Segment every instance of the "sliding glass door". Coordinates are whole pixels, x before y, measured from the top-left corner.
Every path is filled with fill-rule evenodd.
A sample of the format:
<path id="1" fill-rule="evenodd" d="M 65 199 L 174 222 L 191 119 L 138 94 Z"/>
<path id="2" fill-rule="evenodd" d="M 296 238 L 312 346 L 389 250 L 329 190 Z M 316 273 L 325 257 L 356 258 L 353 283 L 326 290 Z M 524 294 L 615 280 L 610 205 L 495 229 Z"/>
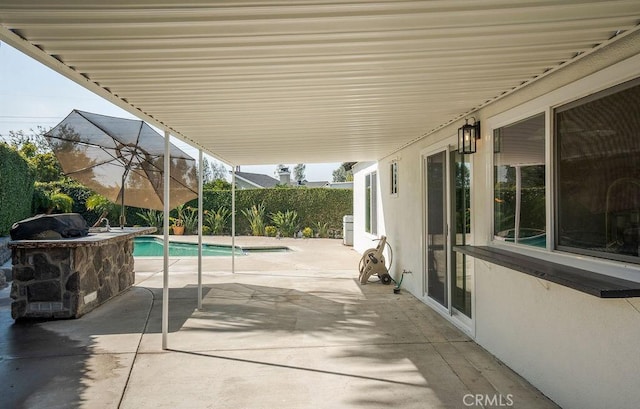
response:
<path id="1" fill-rule="evenodd" d="M 447 255 L 448 251 L 447 234 L 447 163 L 446 150 L 424 157 L 424 163 L 426 187 L 425 191 L 426 215 L 425 233 L 426 268 L 424 272 L 425 293 L 444 307 L 448 307 L 448 292 Z"/>
<path id="2" fill-rule="evenodd" d="M 471 168 L 468 155 L 462 155 L 452 148 L 439 151 L 423 156 L 424 204 L 424 245 L 423 294 L 449 311 L 452 315 L 461 316 L 463 320 L 471 319 L 472 309 L 473 275 L 472 265 L 464 255 L 453 251 L 453 246 L 470 244 L 471 226 L 471 202 L 470 198 Z"/>

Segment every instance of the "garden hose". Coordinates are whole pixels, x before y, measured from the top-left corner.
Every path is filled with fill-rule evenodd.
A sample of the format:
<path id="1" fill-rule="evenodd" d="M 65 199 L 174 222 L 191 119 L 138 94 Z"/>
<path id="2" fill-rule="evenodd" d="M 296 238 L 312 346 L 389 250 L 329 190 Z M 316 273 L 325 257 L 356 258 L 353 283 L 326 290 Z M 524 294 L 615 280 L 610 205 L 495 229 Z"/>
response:
<path id="1" fill-rule="evenodd" d="M 394 292 L 394 293 L 398 294 L 400 292 L 400 288 L 405 274 L 411 274 L 411 271 L 403 270 L 399 281 L 397 281 L 391 277 L 391 279 L 396 285 L 393 290 Z"/>

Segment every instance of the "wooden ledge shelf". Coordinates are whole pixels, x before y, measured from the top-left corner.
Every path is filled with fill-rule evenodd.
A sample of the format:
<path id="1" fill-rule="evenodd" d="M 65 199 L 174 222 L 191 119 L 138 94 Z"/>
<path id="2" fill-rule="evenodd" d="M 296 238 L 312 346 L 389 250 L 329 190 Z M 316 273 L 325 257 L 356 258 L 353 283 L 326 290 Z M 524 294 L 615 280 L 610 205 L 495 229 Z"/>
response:
<path id="1" fill-rule="evenodd" d="M 640 283 L 613 277 L 574 267 L 525 255 L 502 249 L 488 246 L 454 246 L 454 251 L 539 278 L 601 298 L 619 298 L 640 297 Z"/>

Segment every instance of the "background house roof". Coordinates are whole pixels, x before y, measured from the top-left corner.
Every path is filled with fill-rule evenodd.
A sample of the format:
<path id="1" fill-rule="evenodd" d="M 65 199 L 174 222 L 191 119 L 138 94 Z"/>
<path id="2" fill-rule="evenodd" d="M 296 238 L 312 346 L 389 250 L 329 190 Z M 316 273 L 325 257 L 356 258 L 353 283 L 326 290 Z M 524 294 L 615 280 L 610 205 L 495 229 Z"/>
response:
<path id="1" fill-rule="evenodd" d="M 249 183 L 261 188 L 266 188 L 275 187 L 280 181 L 267 175 L 254 173 L 244 172 L 235 172 L 236 177 L 244 180 Z"/>
<path id="2" fill-rule="evenodd" d="M 165 0 L 127 1 L 77 0 L 5 0 L 0 3 L 0 39 L 35 58 L 154 125 L 161 127 L 232 165 L 275 163 L 303 163 L 377 160 L 450 123 L 462 120 L 466 114 L 599 48 L 639 30 L 640 0 L 547 0 L 520 2 L 505 0 L 447 1 L 343 1 L 307 0 L 249 2 L 242 0 L 176 2 Z"/>

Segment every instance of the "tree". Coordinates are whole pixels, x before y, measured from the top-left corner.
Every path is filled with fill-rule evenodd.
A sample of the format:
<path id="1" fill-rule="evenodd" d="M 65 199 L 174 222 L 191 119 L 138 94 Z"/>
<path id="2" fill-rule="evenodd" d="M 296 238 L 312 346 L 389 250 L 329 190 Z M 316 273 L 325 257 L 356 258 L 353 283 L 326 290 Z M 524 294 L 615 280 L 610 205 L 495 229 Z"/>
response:
<path id="1" fill-rule="evenodd" d="M 30 135 L 25 134 L 24 131 L 9 131 L 9 144 L 22 155 L 34 171 L 36 177 L 36 181 L 45 182 L 57 181 L 63 179 L 64 175 L 58 160 L 47 143 L 44 137 L 45 129 L 39 126 L 38 133 L 33 131 Z"/>
<path id="2" fill-rule="evenodd" d="M 61 192 L 59 188 L 52 188 L 50 183 L 35 182 L 34 187 L 34 196 L 32 199 L 32 209 L 33 213 L 43 213 L 50 214 L 56 211 L 64 213 L 68 213 L 72 211 L 73 203 L 73 198 L 66 194 Z"/>
<path id="3" fill-rule="evenodd" d="M 225 180 L 228 172 L 226 168 L 223 163 L 216 161 L 214 161 L 210 163 L 211 169 L 211 173 L 213 180 L 215 180 L 220 179 Z"/>
<path id="4" fill-rule="evenodd" d="M 214 160 L 210 161 L 204 156 L 202 165 L 203 167 L 203 177 L 204 183 L 209 183 L 219 179 L 226 180 L 227 170 L 225 166 L 220 162 Z"/>
<path id="5" fill-rule="evenodd" d="M 211 166 L 209 162 L 206 157 L 204 158 L 203 159 L 202 167 L 203 177 L 203 183 L 207 183 L 213 181 Z"/>
<path id="6" fill-rule="evenodd" d="M 288 166 L 284 164 L 278 164 L 276 167 L 276 171 L 275 169 L 274 174 L 277 178 L 281 172 L 289 172 Z"/>
<path id="7" fill-rule="evenodd" d="M 342 165 L 336 169 L 332 172 L 333 180 L 333 182 L 341 182 L 352 181 L 353 179 L 353 174 L 351 170 L 347 171 L 345 169 Z"/>
<path id="8" fill-rule="evenodd" d="M 293 171 L 294 175 L 294 180 L 299 184 L 303 181 L 305 180 L 305 173 L 306 165 L 301 163 L 300 163 L 295 166 Z"/>
<path id="9" fill-rule="evenodd" d="M 35 171 L 37 181 L 46 182 L 58 181 L 65 178 L 58 160 L 52 152 L 48 152 L 46 153 L 38 154 L 33 157 L 28 159 Z"/>
<path id="10" fill-rule="evenodd" d="M 39 126 L 37 131 L 31 130 L 31 134 L 25 134 L 24 130 L 14 131 L 9 131 L 8 139 L 11 146 L 15 147 L 18 151 L 22 151 L 25 146 L 32 145 L 28 150 L 32 154 L 51 152 L 51 150 L 44 136 L 47 130 Z M 27 152 L 22 152 L 23 154 L 27 154 Z"/>
<path id="11" fill-rule="evenodd" d="M 218 190 L 231 190 L 232 184 L 227 181 L 224 179 L 216 179 L 214 180 L 206 183 L 204 186 L 205 189 Z"/>

